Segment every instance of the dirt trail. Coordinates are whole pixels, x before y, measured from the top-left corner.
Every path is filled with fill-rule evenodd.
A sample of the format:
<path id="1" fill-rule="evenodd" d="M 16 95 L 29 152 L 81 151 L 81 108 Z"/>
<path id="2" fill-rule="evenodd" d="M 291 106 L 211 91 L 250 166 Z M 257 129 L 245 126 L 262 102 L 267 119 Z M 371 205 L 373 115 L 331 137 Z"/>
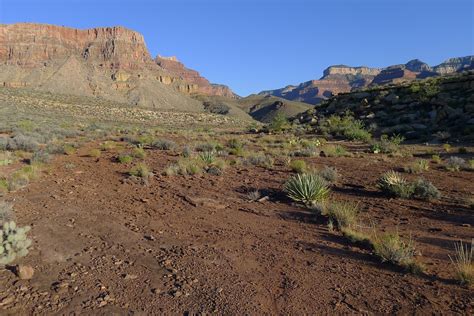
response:
<path id="1" fill-rule="evenodd" d="M 0 309 L 9 314 L 51 313 L 134 314 L 176 314 L 199 313 L 238 314 L 390 313 L 452 313 L 469 314 L 473 312 L 472 292 L 451 282 L 448 255 L 452 250 L 452 240 L 473 236 L 473 229 L 466 224 L 473 224 L 472 213 L 458 205 L 450 205 L 443 201 L 428 206 L 425 202 L 389 200 L 372 190 L 370 184 L 387 166 L 388 162 L 357 160 L 359 167 L 353 171 L 355 158 L 313 158 L 315 165 L 336 165 L 342 174 L 341 184 L 336 187 L 334 196 L 362 201 L 367 215 L 371 215 L 388 229 L 399 225 L 401 232 L 416 232 L 413 236 L 421 248 L 429 276 L 413 276 L 378 262 L 365 250 L 350 246 L 342 237 L 328 231 L 323 219 L 316 219 L 303 209 L 290 203 L 281 192 L 282 184 L 289 174 L 282 165 L 270 171 L 259 168 L 229 167 L 221 177 L 209 175 L 167 177 L 159 175 L 168 163 L 178 158 L 166 152 L 149 151 L 145 162 L 157 173 L 146 187 L 129 181 L 124 173 L 130 166 L 113 162 L 113 153 L 105 153 L 98 159 L 82 156 L 89 148 L 84 148 L 78 155 L 58 157 L 53 163 L 50 173 L 21 191 L 8 196 L 14 201 L 19 224 L 31 224 L 34 244 L 30 253 L 23 261 L 35 267 L 35 277 L 29 281 L 20 281 L 9 271 L 0 272 Z M 461 173 L 446 183 L 441 172 L 435 171 L 428 177 L 445 193 L 462 196 L 468 192 L 472 175 Z M 247 188 L 257 188 L 270 197 L 262 202 L 249 202 L 244 198 Z"/>

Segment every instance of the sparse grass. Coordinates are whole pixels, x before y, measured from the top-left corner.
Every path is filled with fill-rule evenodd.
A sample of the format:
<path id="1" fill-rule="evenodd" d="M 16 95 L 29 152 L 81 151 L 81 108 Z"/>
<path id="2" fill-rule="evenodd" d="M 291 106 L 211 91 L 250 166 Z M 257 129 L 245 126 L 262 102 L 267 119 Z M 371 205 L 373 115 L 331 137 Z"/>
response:
<path id="1" fill-rule="evenodd" d="M 11 152 L 7 151 L 0 151 L 0 166 L 4 166 L 12 164 L 15 160 Z"/>
<path id="2" fill-rule="evenodd" d="M 341 230 L 344 228 L 350 228 L 354 226 L 357 222 L 359 211 L 358 205 L 350 202 L 340 201 L 334 201 L 327 204 L 325 208 L 325 213 L 332 221 L 336 223 L 339 230 Z"/>
<path id="3" fill-rule="evenodd" d="M 291 199 L 297 202 L 301 202 L 307 206 L 311 206 L 316 204 L 318 202 L 324 201 L 329 195 L 330 191 L 329 187 L 327 183 L 323 178 L 318 175 L 314 174 L 297 174 L 289 179 L 284 186 L 284 190 Z"/>
<path id="4" fill-rule="evenodd" d="M 289 165 L 291 170 L 298 173 L 303 173 L 307 171 L 307 166 L 305 161 L 301 160 L 292 160 Z"/>
<path id="5" fill-rule="evenodd" d="M 347 227 L 342 227 L 340 230 L 344 237 L 350 241 L 352 243 L 361 245 L 367 247 L 373 248 L 372 238 L 373 237 L 365 233 L 354 229 L 355 228 Z"/>
<path id="6" fill-rule="evenodd" d="M 51 158 L 48 152 L 44 150 L 39 150 L 35 152 L 34 152 L 31 158 L 30 159 L 30 163 L 40 163 L 45 164 L 50 162 Z"/>
<path id="7" fill-rule="evenodd" d="M 258 167 L 270 168 L 274 165 L 274 160 L 271 156 L 267 155 L 259 154 L 253 154 L 255 155 L 251 155 L 244 159 L 244 164 L 247 165 L 260 166 Z"/>
<path id="8" fill-rule="evenodd" d="M 100 158 L 101 156 L 101 151 L 98 149 L 91 149 L 89 152 L 88 156 L 94 158 Z"/>
<path id="9" fill-rule="evenodd" d="M 394 154 L 399 152 L 401 143 L 404 141 L 404 137 L 399 135 L 394 135 L 390 137 L 387 136 L 389 135 L 382 135 L 379 141 L 374 141 L 372 142 L 371 151 L 374 153 Z"/>
<path id="10" fill-rule="evenodd" d="M 101 150 L 106 151 L 112 150 L 116 148 L 117 146 L 116 142 L 112 141 L 106 141 L 100 145 Z"/>
<path id="11" fill-rule="evenodd" d="M 246 195 L 246 199 L 249 201 L 253 201 L 253 202 L 257 201 L 261 198 L 261 194 L 259 190 L 257 189 L 253 189 L 255 190 L 250 190 Z"/>
<path id="12" fill-rule="evenodd" d="M 314 157 L 319 156 L 320 153 L 319 150 L 314 147 L 308 147 L 293 151 L 290 154 L 290 156 L 299 157 Z"/>
<path id="13" fill-rule="evenodd" d="M 443 144 L 443 148 L 446 153 L 452 152 L 451 151 L 451 145 L 446 143 L 447 144 Z"/>
<path id="14" fill-rule="evenodd" d="M 201 159 L 189 158 L 180 158 L 177 162 L 170 165 L 164 170 L 163 174 L 168 176 L 181 175 L 193 175 L 197 174 L 202 173 L 203 169 L 203 163 Z"/>
<path id="15" fill-rule="evenodd" d="M 409 173 L 417 174 L 422 173 L 429 170 L 429 163 L 428 161 L 423 159 L 418 159 L 420 160 L 417 160 L 410 165 L 404 168 L 405 171 Z"/>
<path id="16" fill-rule="evenodd" d="M 12 204 L 5 201 L 1 201 L 0 199 L 0 225 L 3 225 L 3 223 L 10 221 L 14 219 L 13 205 Z"/>
<path id="17" fill-rule="evenodd" d="M 205 164 L 210 165 L 214 163 L 216 159 L 216 153 L 213 151 L 204 151 L 206 152 L 201 152 L 199 155 L 199 157 Z"/>
<path id="18" fill-rule="evenodd" d="M 322 150 L 323 151 L 325 156 L 330 157 L 337 157 L 348 156 L 351 154 L 347 152 L 347 151 L 343 146 L 339 145 L 328 144 L 323 147 Z"/>
<path id="19" fill-rule="evenodd" d="M 455 277 L 460 283 L 464 285 L 471 286 L 474 284 L 474 264 L 473 260 L 474 256 L 474 239 L 472 239 L 470 247 L 467 245 L 463 245 L 462 241 L 454 244 L 455 252 L 454 258 L 450 257 L 453 267 L 454 267 Z"/>

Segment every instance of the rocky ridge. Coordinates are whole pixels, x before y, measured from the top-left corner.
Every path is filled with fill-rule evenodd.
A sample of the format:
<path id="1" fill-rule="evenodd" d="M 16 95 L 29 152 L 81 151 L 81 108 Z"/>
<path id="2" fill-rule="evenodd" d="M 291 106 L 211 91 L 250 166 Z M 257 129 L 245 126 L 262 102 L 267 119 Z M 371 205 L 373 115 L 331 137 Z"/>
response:
<path id="1" fill-rule="evenodd" d="M 288 86 L 280 89 L 264 91 L 260 92 L 261 95 L 271 95 L 281 97 L 286 99 L 314 104 L 318 104 L 331 96 L 370 86 L 377 85 L 398 84 L 413 80 L 455 73 L 470 69 L 474 69 L 474 56 L 465 56 L 467 57 L 452 58 L 447 60 L 439 65 L 432 67 L 425 63 L 417 59 L 411 60 L 405 64 L 389 66 L 385 68 L 353 67 L 342 65 L 331 66 L 324 70 L 323 75 L 319 80 L 313 80 L 305 82 L 295 86 Z"/>
<path id="2" fill-rule="evenodd" d="M 324 101 L 315 108 L 295 117 L 294 121 L 300 124 L 316 126 L 320 120 L 334 114 L 340 115 L 348 111 L 352 112 L 356 118 L 362 120 L 367 127 L 372 127 L 375 135 L 385 134 L 389 135 L 400 134 L 407 138 L 428 141 L 437 140 L 441 141 L 450 140 L 474 141 L 474 71 L 470 71 L 459 74 L 430 78 L 423 80 L 392 86 L 380 86 L 354 92 L 340 94 Z"/>

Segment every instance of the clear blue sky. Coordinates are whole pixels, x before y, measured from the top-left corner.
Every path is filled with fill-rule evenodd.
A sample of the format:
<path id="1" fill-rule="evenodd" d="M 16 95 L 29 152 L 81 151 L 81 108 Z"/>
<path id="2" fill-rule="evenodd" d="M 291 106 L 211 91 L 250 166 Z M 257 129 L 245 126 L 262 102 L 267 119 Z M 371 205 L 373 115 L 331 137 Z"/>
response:
<path id="1" fill-rule="evenodd" d="M 267 89 L 277 88 L 321 77 L 323 69 L 332 64 L 364 65 L 377 67 L 406 62 L 411 59 L 418 58 L 430 64 L 437 64 L 450 57 L 474 55 L 473 20 L 473 0 L 230 0 L 114 0 L 0 0 L 0 23 L 37 22 L 84 28 L 121 25 L 143 33 L 151 55 L 175 55 L 189 67 L 199 71 L 212 82 L 227 84 L 241 96 Z"/>

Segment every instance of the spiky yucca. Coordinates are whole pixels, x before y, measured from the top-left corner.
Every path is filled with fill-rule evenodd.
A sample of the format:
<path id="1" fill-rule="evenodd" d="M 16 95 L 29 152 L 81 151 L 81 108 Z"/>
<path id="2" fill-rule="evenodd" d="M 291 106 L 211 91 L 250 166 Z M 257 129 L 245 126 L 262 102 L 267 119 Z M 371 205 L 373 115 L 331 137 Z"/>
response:
<path id="1" fill-rule="evenodd" d="M 413 187 L 400 173 L 390 170 L 382 175 L 379 179 L 377 183 L 377 187 L 383 191 L 402 198 L 408 198 L 412 196 L 413 192 Z"/>
<path id="2" fill-rule="evenodd" d="M 308 206 L 314 205 L 316 203 L 325 200 L 329 194 L 330 190 L 327 181 L 320 176 L 315 174 L 297 174 L 289 179 L 285 184 L 284 189 L 287 194 L 292 200 L 303 203 Z"/>

